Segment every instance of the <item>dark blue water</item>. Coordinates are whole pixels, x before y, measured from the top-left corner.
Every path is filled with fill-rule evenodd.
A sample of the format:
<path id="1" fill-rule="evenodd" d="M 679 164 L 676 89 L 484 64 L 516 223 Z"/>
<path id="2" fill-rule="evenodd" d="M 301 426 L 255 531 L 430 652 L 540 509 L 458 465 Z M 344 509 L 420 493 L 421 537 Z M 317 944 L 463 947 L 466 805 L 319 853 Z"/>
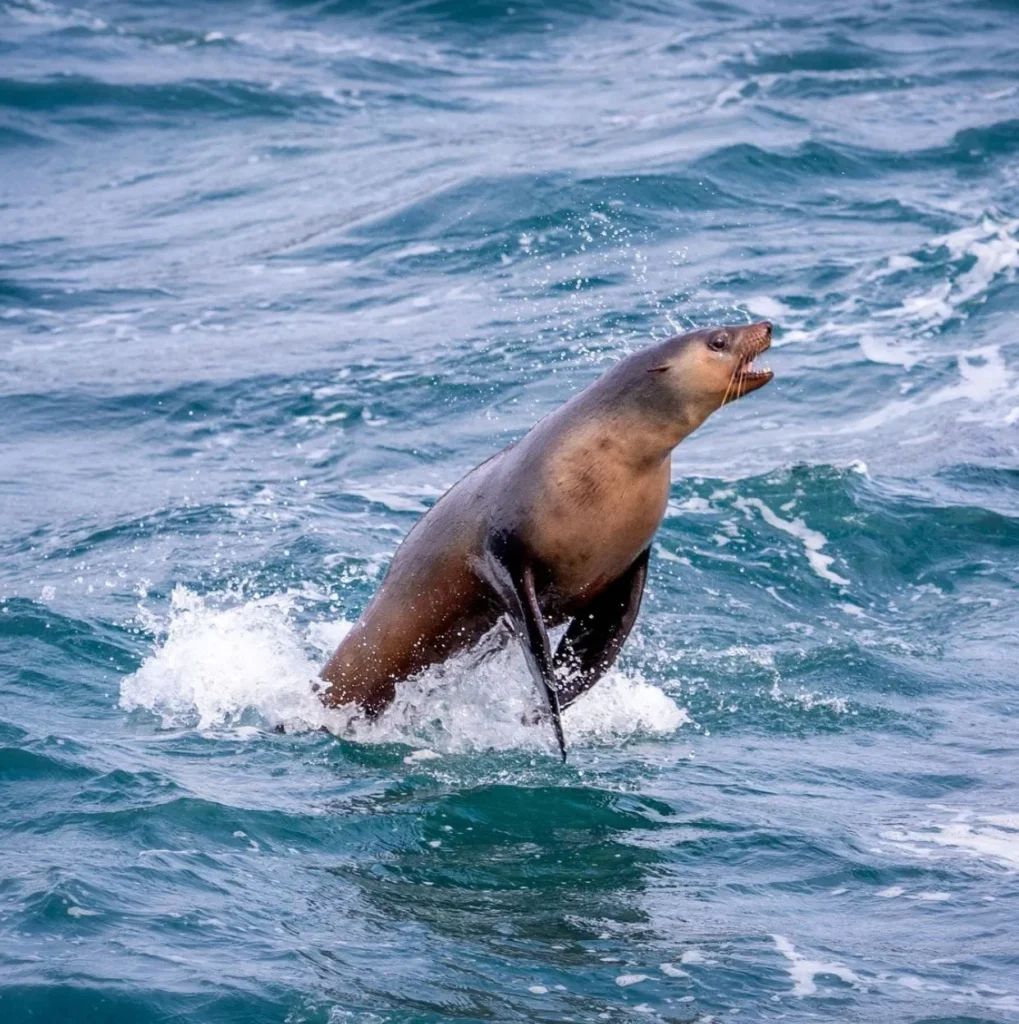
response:
<path id="1" fill-rule="evenodd" d="M 654 0 L 185 3 L 0 1 L 0 1020 L 16 1022 L 808 1021 L 1019 1021 L 1019 338 L 1019 9 L 1012 2 L 823 4 Z M 676 451 L 670 510 L 655 543 L 643 616 L 618 668 L 565 716 L 571 763 L 559 764 L 550 730 L 520 721 L 537 697 L 517 653 L 462 658 L 409 685 L 377 725 L 319 709 L 307 683 L 372 593 L 401 537 L 445 488 L 632 349 L 685 325 L 775 320 L 774 384 L 718 414 Z"/>

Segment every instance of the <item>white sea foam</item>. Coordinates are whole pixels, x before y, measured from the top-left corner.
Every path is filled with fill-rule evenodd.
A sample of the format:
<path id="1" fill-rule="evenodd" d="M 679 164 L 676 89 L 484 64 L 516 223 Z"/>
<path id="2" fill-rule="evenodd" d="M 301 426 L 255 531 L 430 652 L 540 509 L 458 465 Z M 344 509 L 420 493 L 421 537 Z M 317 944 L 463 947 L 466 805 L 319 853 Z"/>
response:
<path id="1" fill-rule="evenodd" d="M 997 344 L 957 353 L 956 358 L 959 379 L 922 397 L 894 401 L 863 418 L 855 425 L 854 430 L 867 430 L 884 425 L 918 411 L 938 407 L 951 402 L 966 401 L 983 409 L 997 409 L 1001 402 L 1011 400 L 1017 393 L 1016 375 L 1010 372 Z M 1003 418 L 1008 422 L 1007 413 Z"/>
<path id="2" fill-rule="evenodd" d="M 668 977 L 677 978 L 686 978 L 690 976 L 688 972 L 670 963 L 666 962 L 659 965 L 660 971 Z"/>
<path id="3" fill-rule="evenodd" d="M 828 696 L 806 691 L 789 694 L 783 691 L 776 678 L 769 693 L 770 698 L 777 703 L 785 706 L 794 708 L 798 707 L 805 711 L 811 711 L 817 708 L 822 708 L 834 714 L 854 714 L 847 698 L 835 696 Z"/>
<path id="4" fill-rule="evenodd" d="M 644 974 L 623 974 L 615 978 L 615 983 L 621 987 L 628 987 L 649 980 L 649 976 Z"/>
<path id="5" fill-rule="evenodd" d="M 685 965 L 695 964 L 708 965 L 713 965 L 718 963 L 718 961 L 709 957 L 700 950 L 696 948 L 691 948 L 684 951 L 680 958 L 680 962 Z"/>
<path id="6" fill-rule="evenodd" d="M 64 7 L 42 0 L 21 0 L 21 2 L 5 4 L 3 12 L 10 17 L 27 24 L 35 24 L 55 29 L 78 28 L 86 28 L 97 32 L 105 30 L 108 26 L 106 22 L 87 11 L 76 7 Z"/>
<path id="7" fill-rule="evenodd" d="M 961 399 L 984 407 L 988 393 L 1016 390 L 995 356 L 989 360 L 994 366 L 979 374 L 987 350 L 948 352 L 931 341 L 932 332 L 951 320 L 966 319 L 973 307 L 985 301 L 996 286 L 1016 280 L 1019 269 L 1019 218 L 1004 216 L 998 211 L 981 211 L 970 224 L 946 234 L 933 236 L 910 252 L 891 253 L 858 272 L 856 294 L 888 288 L 888 296 L 874 295 L 878 304 L 886 306 L 875 311 L 868 306 L 865 320 L 861 320 L 861 304 L 856 297 L 829 305 L 830 319 L 812 323 L 810 310 L 800 312 L 768 296 L 752 296 L 743 301 L 749 310 L 775 319 L 784 329 L 776 344 L 803 342 L 819 336 L 857 341 L 865 358 L 872 362 L 909 368 L 930 359 L 956 355 L 962 380 L 918 402 L 897 402 L 868 416 L 858 427 L 866 430 L 924 407 Z M 924 286 L 902 296 L 902 282 L 889 280 L 903 274 L 924 274 Z M 939 268 L 939 278 L 932 282 L 927 274 Z M 1007 414 L 994 412 L 996 420 Z"/>
<path id="8" fill-rule="evenodd" d="M 67 914 L 72 917 L 77 918 L 82 918 L 86 917 L 99 916 L 101 912 L 74 905 L 67 907 Z"/>
<path id="9" fill-rule="evenodd" d="M 984 214 L 977 223 L 931 239 L 920 249 L 928 264 L 949 252 L 943 279 L 924 290 L 907 296 L 900 304 L 872 314 L 880 319 L 908 326 L 909 334 L 905 338 L 863 330 L 858 340 L 865 357 L 876 362 L 913 366 L 927 354 L 916 332 L 935 328 L 955 318 L 965 318 L 969 306 L 984 301 L 997 280 L 1014 281 L 1019 264 L 1019 219 Z M 961 380 L 919 400 L 894 403 L 870 415 L 859 426 L 865 430 L 921 409 L 963 399 L 982 405 L 994 394 L 1014 392 L 1014 381 L 1004 365 L 996 346 L 955 353 Z M 887 259 L 886 266 L 868 275 L 871 282 L 922 265 L 914 257 L 900 254 Z"/>
<path id="10" fill-rule="evenodd" d="M 917 827 L 890 830 L 881 834 L 883 839 L 899 844 L 923 857 L 957 854 L 988 861 L 1012 870 L 1019 869 L 1019 814 L 977 814 L 967 808 L 953 811 L 948 822 L 925 821 Z"/>
<path id="11" fill-rule="evenodd" d="M 427 255 L 432 255 L 442 251 L 440 247 L 431 243 L 414 243 L 406 246 L 402 249 L 393 254 L 392 259 L 400 260 Z"/>
<path id="12" fill-rule="evenodd" d="M 781 322 L 793 314 L 793 309 L 779 299 L 763 295 L 756 295 L 747 300 L 746 304 L 751 311 L 772 321 Z"/>
<path id="13" fill-rule="evenodd" d="M 789 962 L 788 971 L 793 982 L 792 994 L 798 996 L 814 995 L 817 991 L 816 978 L 820 976 L 833 976 L 847 984 L 862 988 L 864 983 L 856 973 L 838 962 L 826 962 L 809 959 L 797 952 L 792 942 L 785 937 L 777 934 L 772 936 L 776 948 Z"/>
<path id="14" fill-rule="evenodd" d="M 291 732 L 325 727 L 339 736 L 367 743 L 399 742 L 425 748 L 413 758 L 415 763 L 446 753 L 474 749 L 528 749 L 552 752 L 555 747 L 550 725 L 533 717 L 540 702 L 518 643 L 499 644 L 495 635 L 479 650 L 449 660 L 400 685 L 397 700 L 373 723 L 350 708 L 327 710 L 312 690 L 320 666 L 351 625 L 344 622 L 298 626 L 294 616 L 302 591 L 248 600 L 230 594 L 204 597 L 179 586 L 174 590 L 165 623 L 144 612 L 159 640 L 138 671 L 122 680 L 120 704 L 125 710 L 142 709 L 158 714 L 164 727 L 193 727 L 207 731 L 235 727 L 252 718 L 270 727 L 281 723 Z M 671 698 L 636 674 L 613 670 L 564 714 L 564 728 L 569 744 L 614 744 L 635 736 L 669 736 L 690 719 Z"/>
<path id="15" fill-rule="evenodd" d="M 867 332 L 859 335 L 858 343 L 864 356 L 871 362 L 889 365 L 898 365 L 908 369 L 922 359 L 922 351 L 914 345 L 905 345 L 900 341 L 886 334 L 878 335 Z"/>
<path id="16" fill-rule="evenodd" d="M 930 239 L 921 249 L 928 260 L 935 258 L 940 250 L 947 249 L 953 265 L 946 268 L 945 278 L 925 291 L 907 296 L 900 306 L 882 311 L 874 315 L 934 325 L 965 314 L 963 307 L 976 300 L 982 301 L 996 279 L 1003 276 L 1007 282 L 1014 280 L 1019 263 L 1019 218 L 1003 218 L 985 214 L 978 223 Z M 917 265 L 915 257 L 898 255 L 888 259 L 885 267 L 870 274 L 870 280 L 874 281 Z"/>
<path id="17" fill-rule="evenodd" d="M 834 561 L 834 557 L 821 553 L 828 539 L 819 531 L 808 528 L 802 518 L 787 520 L 780 517 L 759 498 L 739 498 L 735 503 L 736 507 L 745 510 L 750 507 L 757 508 L 766 522 L 776 528 L 799 539 L 803 544 L 809 565 L 820 577 L 838 585 L 849 586 L 849 580 L 833 572 L 830 567 Z"/>
<path id="18" fill-rule="evenodd" d="M 423 514 L 428 511 L 428 507 L 405 492 L 400 492 L 391 489 L 366 487 L 358 488 L 347 487 L 346 493 L 361 497 L 370 502 L 380 504 L 392 511 L 399 512 L 412 512 Z"/>
<path id="19" fill-rule="evenodd" d="M 1013 280 L 1019 263 L 1019 218 L 1008 218 L 998 221 L 986 215 L 980 225 L 962 229 L 933 240 L 933 244 L 944 244 L 956 260 L 972 257 L 975 261 L 973 266 L 956 280 L 954 302 L 956 306 L 983 295 L 994 278 L 1003 273 L 1009 281 Z"/>
<path id="20" fill-rule="evenodd" d="M 439 759 L 442 755 L 428 748 L 421 748 L 404 757 L 404 763 L 410 764 Z"/>

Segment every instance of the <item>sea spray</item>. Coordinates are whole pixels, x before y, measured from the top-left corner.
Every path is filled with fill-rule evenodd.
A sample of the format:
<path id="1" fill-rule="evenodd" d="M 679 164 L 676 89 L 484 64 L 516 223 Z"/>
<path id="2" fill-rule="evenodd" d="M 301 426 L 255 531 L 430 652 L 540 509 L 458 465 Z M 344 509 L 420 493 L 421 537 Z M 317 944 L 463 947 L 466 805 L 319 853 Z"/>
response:
<path id="1" fill-rule="evenodd" d="M 398 686 L 396 701 L 373 721 L 352 708 L 326 709 L 313 689 L 323 659 L 350 628 L 350 622 L 316 623 L 302 628 L 295 620 L 296 592 L 249 599 L 230 592 L 203 596 L 179 585 L 173 590 L 165 622 L 146 609 L 143 616 L 157 637 L 153 651 L 137 671 L 122 681 L 120 704 L 125 710 L 144 709 L 158 716 L 163 727 L 207 730 L 257 722 L 269 729 L 280 725 L 289 732 L 325 728 L 340 736 L 365 743 L 403 743 L 447 752 L 480 749 L 553 751 L 552 729 L 538 717 L 538 695 L 517 642 L 494 632 L 478 647 L 425 671 Z M 689 720 L 686 712 L 661 690 L 637 673 L 613 670 L 568 710 L 564 722 L 570 744 L 617 744 L 632 737 L 668 737 Z"/>

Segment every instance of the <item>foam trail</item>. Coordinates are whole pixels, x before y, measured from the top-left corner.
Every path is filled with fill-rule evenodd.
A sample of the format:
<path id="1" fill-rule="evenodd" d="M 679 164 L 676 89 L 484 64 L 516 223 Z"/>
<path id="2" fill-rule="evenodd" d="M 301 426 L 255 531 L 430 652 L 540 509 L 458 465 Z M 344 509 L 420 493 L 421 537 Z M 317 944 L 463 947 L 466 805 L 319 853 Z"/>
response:
<path id="1" fill-rule="evenodd" d="M 1010 870 L 1019 870 L 1019 814 L 975 814 L 969 810 L 958 810 L 949 822 L 924 822 L 920 827 L 882 832 L 882 838 L 900 844 L 922 856 L 930 856 L 937 850 L 989 861 Z"/>
<path id="2" fill-rule="evenodd" d="M 809 312 L 800 311 L 775 298 L 761 294 L 745 299 L 746 306 L 755 313 L 772 319 L 783 326 L 782 336 L 774 342 L 778 346 L 805 341 L 817 335 L 856 341 L 867 361 L 910 368 L 946 354 L 931 342 L 928 332 L 954 320 L 964 320 L 1000 286 L 1014 282 L 1019 268 L 1019 218 L 1005 217 L 996 212 L 982 212 L 974 223 L 946 234 L 935 235 L 909 253 L 896 253 L 880 257 L 877 265 L 858 274 L 855 292 L 869 292 L 881 308 L 870 309 L 862 320 L 858 300 L 837 301 L 828 307 L 834 318 L 815 324 Z M 940 272 L 940 278 L 921 290 L 902 295 L 897 276 L 923 269 Z M 979 401 L 979 396 L 966 392 L 955 396 Z M 968 353 L 954 353 L 962 362 Z M 904 403 L 901 408 L 907 412 L 913 407 Z"/>
<path id="3" fill-rule="evenodd" d="M 144 709 L 159 716 L 164 727 L 193 727 L 205 731 L 258 722 L 270 727 L 283 723 L 289 732 L 325 727 L 341 737 L 367 743 L 403 743 L 447 753 L 480 749 L 530 749 L 554 754 L 557 750 L 549 723 L 534 720 L 539 701 L 518 643 L 502 643 L 495 633 L 477 650 L 438 665 L 401 684 L 396 701 L 374 722 L 350 708 L 327 710 L 310 688 L 323 661 L 350 627 L 350 623 L 314 624 L 303 629 L 292 619 L 297 593 L 239 602 L 229 595 L 202 597 L 179 585 L 172 594 L 169 615 L 153 652 L 121 686 L 120 706 L 126 710 Z M 615 744 L 633 736 L 669 736 L 690 719 L 666 694 L 637 675 L 613 671 L 566 712 L 563 723 L 569 744 Z"/>
<path id="4" fill-rule="evenodd" d="M 777 950 L 789 961 L 788 971 L 793 982 L 792 994 L 798 996 L 814 995 L 817 991 L 816 976 L 827 975 L 836 977 L 847 984 L 862 987 L 861 978 L 850 969 L 836 962 L 829 963 L 806 958 L 796 950 L 792 942 L 786 937 L 776 934 L 772 936 Z"/>
<path id="5" fill-rule="evenodd" d="M 947 403 L 965 400 L 981 408 L 995 408 L 1003 402 L 1011 402 L 1016 395 L 1016 378 L 1009 370 L 998 345 L 990 345 L 956 354 L 956 360 L 960 381 L 942 387 L 922 398 L 895 401 L 863 418 L 855 425 L 854 430 L 866 430 L 883 425 L 915 412 L 938 407 Z M 1005 415 L 1006 424 L 1010 414 Z"/>
<path id="6" fill-rule="evenodd" d="M 822 549 L 827 543 L 827 537 L 819 531 L 808 528 L 802 518 L 787 520 L 781 518 L 759 498 L 739 498 L 735 503 L 735 507 L 745 510 L 751 506 L 757 508 L 766 522 L 770 525 L 797 538 L 803 543 L 806 557 L 810 566 L 817 575 L 826 580 L 840 586 L 848 586 L 850 581 L 830 570 L 835 558 L 822 553 Z"/>

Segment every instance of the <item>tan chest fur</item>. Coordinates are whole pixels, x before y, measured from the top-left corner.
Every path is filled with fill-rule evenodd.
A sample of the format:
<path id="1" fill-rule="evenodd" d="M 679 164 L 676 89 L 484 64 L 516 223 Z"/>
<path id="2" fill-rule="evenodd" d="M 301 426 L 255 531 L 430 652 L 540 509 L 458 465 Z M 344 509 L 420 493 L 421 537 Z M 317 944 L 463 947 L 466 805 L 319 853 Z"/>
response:
<path id="1" fill-rule="evenodd" d="M 551 575 L 553 588 L 566 600 L 591 597 L 623 573 L 651 540 L 665 512 L 670 482 L 670 459 L 639 469 L 624 461 L 602 438 L 572 446 L 547 466 L 539 483 L 541 500 L 533 506 L 541 511 L 528 525 L 528 542 Z"/>

